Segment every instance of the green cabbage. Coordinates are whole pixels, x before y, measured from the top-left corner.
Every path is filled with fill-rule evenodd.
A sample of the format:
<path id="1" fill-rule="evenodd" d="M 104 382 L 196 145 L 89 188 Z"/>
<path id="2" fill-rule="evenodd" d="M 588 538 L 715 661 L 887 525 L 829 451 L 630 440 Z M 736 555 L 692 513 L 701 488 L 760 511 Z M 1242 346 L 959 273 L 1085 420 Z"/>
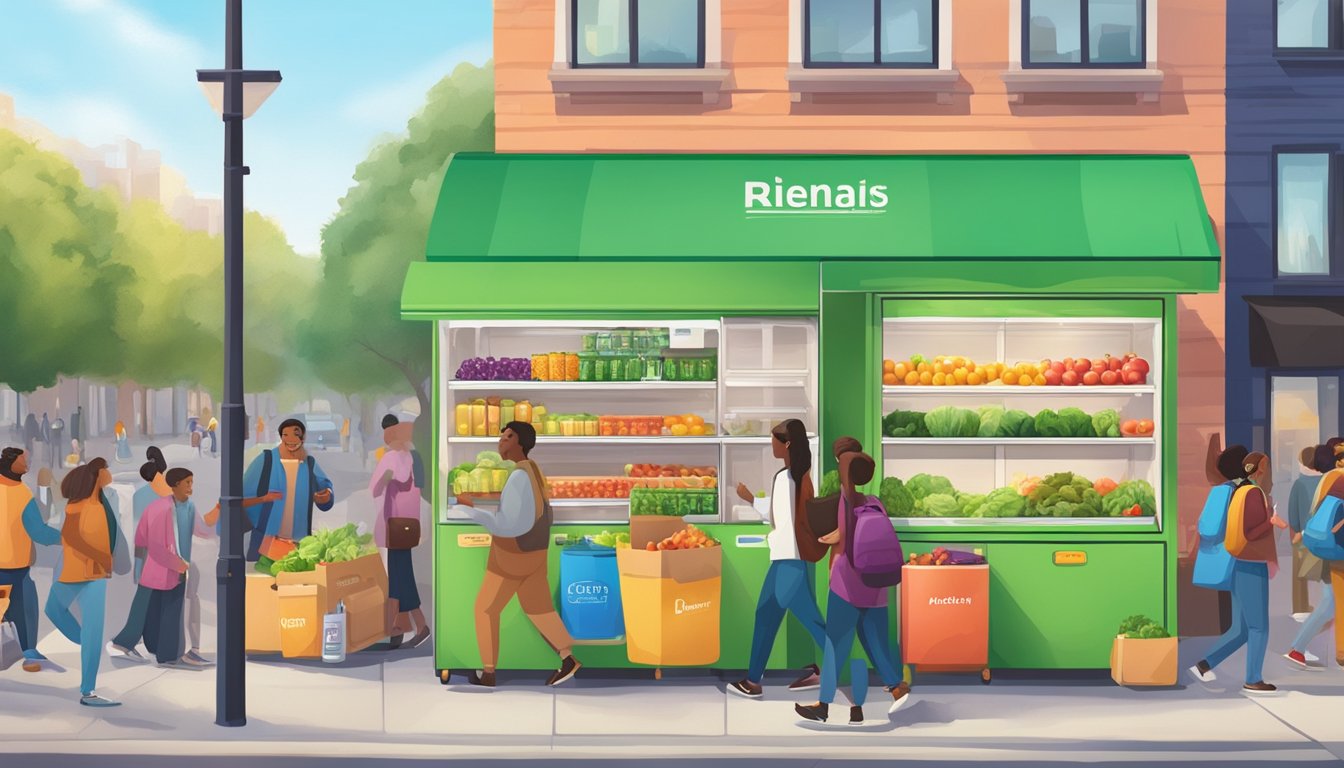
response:
<path id="1" fill-rule="evenodd" d="M 1118 633 L 1130 639 L 1158 639 L 1170 637 L 1165 627 L 1153 620 L 1143 615 L 1135 615 L 1127 618 L 1120 625 Z"/>
<path id="2" fill-rule="evenodd" d="M 952 406 L 942 406 L 932 410 L 925 415 L 925 422 L 931 437 L 958 437 L 967 438 L 977 436 L 980 426 L 979 416 L 973 411 Z"/>
<path id="3" fill-rule="evenodd" d="M 1138 503 L 1144 516 L 1152 516 L 1156 514 L 1156 505 L 1154 489 L 1146 480 L 1132 480 L 1121 483 L 1110 493 L 1101 499 L 1103 509 L 1106 516 L 1120 516 L 1126 510 Z"/>
<path id="4" fill-rule="evenodd" d="M 961 516 L 961 507 L 954 495 L 945 493 L 936 493 L 928 496 L 923 500 L 926 513 L 930 516 L 948 518 Z"/>
<path id="5" fill-rule="evenodd" d="M 974 512 L 980 509 L 987 497 L 983 494 L 967 494 L 958 492 L 955 497 L 960 507 L 961 516 L 974 516 Z"/>
<path id="6" fill-rule="evenodd" d="M 1007 410 L 1001 418 L 1000 424 L 995 436 L 1010 438 L 1026 438 L 1038 436 L 1034 420 L 1028 413 L 1020 410 Z"/>
<path id="7" fill-rule="evenodd" d="M 922 500 L 933 494 L 945 494 L 950 495 L 955 494 L 955 489 L 947 477 L 930 475 L 922 473 L 910 478 L 905 484 L 916 501 Z"/>
<path id="8" fill-rule="evenodd" d="M 883 419 L 883 436 L 894 438 L 915 438 L 931 436 L 925 422 L 925 413 L 913 411 L 896 410 L 886 415 Z"/>
<path id="9" fill-rule="evenodd" d="M 995 518 L 1011 518 L 1024 516 L 1026 512 L 1027 501 L 1013 488 L 1001 488 L 993 491 L 983 497 L 983 501 L 976 507 L 967 510 L 967 514 L 974 517 Z"/>
<path id="10" fill-rule="evenodd" d="M 991 438 L 999 436 L 999 433 L 1006 410 L 1000 406 L 984 406 L 979 409 L 980 426 L 978 432 L 978 437 Z"/>
<path id="11" fill-rule="evenodd" d="M 503 460 L 500 454 L 494 451 L 483 451 L 478 453 L 476 461 L 476 467 L 491 468 L 491 469 L 499 467 Z"/>
<path id="12" fill-rule="evenodd" d="M 1097 437 L 1097 433 L 1094 428 L 1092 418 L 1082 410 L 1075 407 L 1067 407 L 1059 410 L 1058 415 L 1064 426 L 1068 437 L 1082 438 Z"/>
<path id="13" fill-rule="evenodd" d="M 371 533 L 360 535 L 355 524 L 348 524 L 340 528 L 319 530 L 299 541 L 294 549 L 283 558 L 271 564 L 271 575 L 277 575 L 282 572 L 301 572 L 315 570 L 318 563 L 333 563 L 350 561 L 378 552 Z"/>
<path id="14" fill-rule="evenodd" d="M 1092 416 L 1092 424 L 1095 432 L 1098 437 L 1120 437 L 1119 424 L 1120 420 L 1118 412 L 1112 409 L 1106 409 L 1097 413 Z"/>
<path id="15" fill-rule="evenodd" d="M 890 517 L 907 517 L 912 516 L 915 506 L 915 499 L 911 492 L 899 478 L 889 477 L 882 480 L 880 484 L 878 496 Z"/>

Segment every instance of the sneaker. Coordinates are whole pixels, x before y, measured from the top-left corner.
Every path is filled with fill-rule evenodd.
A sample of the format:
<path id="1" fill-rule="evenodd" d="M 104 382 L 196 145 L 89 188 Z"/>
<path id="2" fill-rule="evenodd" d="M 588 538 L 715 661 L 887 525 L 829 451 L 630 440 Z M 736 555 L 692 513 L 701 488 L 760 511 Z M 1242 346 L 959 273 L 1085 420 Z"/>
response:
<path id="1" fill-rule="evenodd" d="M 113 658 L 122 658 L 139 663 L 148 663 L 148 659 L 142 655 L 134 648 L 126 648 L 117 644 L 111 640 L 106 645 L 106 652 Z"/>
<path id="2" fill-rule="evenodd" d="M 1294 613 L 1290 616 L 1295 622 L 1300 623 L 1304 623 L 1310 616 L 1312 612 L 1302 612 L 1298 613 Z"/>
<path id="3" fill-rule="evenodd" d="M 554 673 L 548 681 L 547 685 L 552 687 L 560 685 L 573 678 L 582 665 L 582 664 L 571 655 L 563 659 L 561 668 Z"/>
<path id="4" fill-rule="evenodd" d="M 1312 671 L 1320 671 L 1324 669 L 1323 665 L 1316 663 L 1320 659 L 1313 659 L 1312 655 L 1308 653 L 1305 654 L 1296 650 L 1292 650 L 1283 656 L 1290 664 L 1300 669 Z"/>
<path id="5" fill-rule="evenodd" d="M 195 650 L 190 650 L 183 656 L 184 660 L 190 660 L 204 666 L 214 666 L 215 662 L 202 656 Z"/>
<path id="6" fill-rule="evenodd" d="M 199 657 L 193 659 L 189 653 L 182 656 L 178 661 L 179 664 L 186 667 L 201 669 L 209 666 L 208 662 L 201 660 L 197 660 Z"/>
<path id="7" fill-rule="evenodd" d="M 902 682 L 896 686 L 886 690 L 893 695 L 893 702 L 889 709 L 889 714 L 893 714 L 910 702 L 911 698 L 910 693 L 910 687 L 908 683 Z"/>
<path id="8" fill-rule="evenodd" d="M 1319 662 L 1320 658 L 1316 656 L 1309 651 L 1305 651 L 1304 654 L 1305 659 L 1308 663 L 1312 663 Z"/>
<path id="9" fill-rule="evenodd" d="M 820 688 L 820 670 L 817 665 L 813 664 L 805 668 L 806 672 L 803 676 L 796 680 L 788 686 L 788 691 L 799 692 Z"/>
<path id="10" fill-rule="evenodd" d="M 795 704 L 795 711 L 804 721 L 826 723 L 828 718 L 828 705 L 824 703 L 819 703 L 811 705 Z"/>
<path id="11" fill-rule="evenodd" d="M 851 706 L 850 711 L 850 716 L 849 725 L 854 726 L 861 726 L 864 722 L 862 707 L 858 706 Z"/>
<path id="12" fill-rule="evenodd" d="M 494 672 L 483 671 L 479 673 L 473 670 L 468 673 L 468 681 L 470 685 L 479 687 L 494 688 L 496 685 L 496 677 Z"/>
<path id="13" fill-rule="evenodd" d="M 1187 671 L 1199 682 L 1207 684 L 1216 681 L 1216 676 L 1205 660 L 1201 660 Z"/>
<path id="14" fill-rule="evenodd" d="M 80 704 L 84 706 L 104 708 L 121 706 L 120 702 L 113 701 L 99 696 L 95 693 L 91 693 L 86 695 L 81 696 Z"/>
<path id="15" fill-rule="evenodd" d="M 404 647 L 406 649 L 413 649 L 418 647 L 428 640 L 430 633 L 428 626 L 421 628 Z"/>
<path id="16" fill-rule="evenodd" d="M 1261 681 L 1259 682 L 1247 684 L 1243 686 L 1243 691 L 1250 694 L 1262 695 L 1275 693 L 1278 689 L 1273 685 Z"/>
<path id="17" fill-rule="evenodd" d="M 747 698 L 757 699 L 761 698 L 763 694 L 763 690 L 761 686 L 748 680 L 744 679 L 733 683 L 728 686 L 728 690 L 731 692 Z"/>
<path id="18" fill-rule="evenodd" d="M 180 659 L 173 659 L 171 660 L 157 663 L 157 667 L 163 669 L 184 669 L 193 668 Z"/>
<path id="19" fill-rule="evenodd" d="M 35 659 L 25 659 L 22 665 L 23 671 L 33 673 L 41 671 L 42 667 L 42 661 Z"/>

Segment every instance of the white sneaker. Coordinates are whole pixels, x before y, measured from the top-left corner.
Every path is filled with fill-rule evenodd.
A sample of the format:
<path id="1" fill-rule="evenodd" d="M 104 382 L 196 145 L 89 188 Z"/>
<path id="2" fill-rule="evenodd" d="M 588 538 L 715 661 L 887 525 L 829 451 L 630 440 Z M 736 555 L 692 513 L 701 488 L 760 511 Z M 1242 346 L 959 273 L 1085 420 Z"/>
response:
<path id="1" fill-rule="evenodd" d="M 121 658 L 139 663 L 148 663 L 148 659 L 142 655 L 134 648 L 127 649 L 117 645 L 112 641 L 108 641 L 105 647 L 106 651 L 111 658 Z"/>
<path id="2" fill-rule="evenodd" d="M 1320 658 L 1308 651 L 1304 651 L 1304 656 L 1305 660 L 1310 663 L 1320 662 Z"/>
<path id="3" fill-rule="evenodd" d="M 1207 684 L 1215 682 L 1217 678 L 1212 669 L 1207 666 L 1205 662 L 1201 661 L 1196 665 L 1189 668 L 1189 673 L 1199 682 Z"/>
<path id="4" fill-rule="evenodd" d="M 1311 613 L 1295 613 L 1290 616 L 1295 622 L 1299 623 L 1303 623 L 1310 617 Z"/>

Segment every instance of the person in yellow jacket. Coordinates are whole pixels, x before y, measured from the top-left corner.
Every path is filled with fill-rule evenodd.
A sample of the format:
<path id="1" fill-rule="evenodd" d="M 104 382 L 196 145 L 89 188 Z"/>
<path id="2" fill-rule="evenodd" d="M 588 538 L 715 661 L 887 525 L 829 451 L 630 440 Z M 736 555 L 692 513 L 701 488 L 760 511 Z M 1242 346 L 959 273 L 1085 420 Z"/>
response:
<path id="1" fill-rule="evenodd" d="M 35 558 L 35 544 L 50 546 L 60 543 L 60 532 L 45 524 L 38 504 L 21 478 L 28 470 L 28 453 L 20 448 L 8 447 L 0 451 L 0 586 L 12 586 L 9 610 L 0 619 L 12 621 L 17 629 L 19 644 L 24 657 L 22 668 L 29 672 L 39 672 L 46 658 L 36 649 L 39 618 L 36 586 L 30 574 Z"/>
<path id="2" fill-rule="evenodd" d="M 1328 495 L 1344 500 L 1344 439 L 1336 437 L 1317 447 L 1316 468 L 1323 473 L 1314 496 L 1311 508 L 1314 513 Z M 1344 667 L 1344 562 L 1328 562 L 1330 583 L 1334 601 L 1334 626 L 1336 645 L 1336 662 L 1340 667 Z M 1333 531 L 1339 535 L 1339 527 Z"/>
<path id="3" fill-rule="evenodd" d="M 53 584 L 46 608 L 46 615 L 64 636 L 81 647 L 81 705 L 93 707 L 116 707 L 120 703 L 97 695 L 94 690 L 102 653 L 107 584 L 112 574 L 115 543 L 119 540 L 116 517 L 103 491 L 113 480 L 106 459 L 94 458 L 89 463 L 76 467 L 62 480 L 61 491 L 67 502 L 65 523 L 62 528 L 63 564 L 58 582 Z M 77 602 L 81 616 L 77 620 L 69 608 Z"/>

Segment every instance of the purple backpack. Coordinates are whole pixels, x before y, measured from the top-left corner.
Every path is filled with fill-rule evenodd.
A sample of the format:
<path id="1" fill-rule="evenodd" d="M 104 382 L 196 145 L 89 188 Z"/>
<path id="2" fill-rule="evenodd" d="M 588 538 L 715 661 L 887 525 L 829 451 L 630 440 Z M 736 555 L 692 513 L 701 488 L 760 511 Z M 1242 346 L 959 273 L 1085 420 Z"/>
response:
<path id="1" fill-rule="evenodd" d="M 876 497 L 866 496 L 866 502 L 848 511 L 845 549 L 846 555 L 863 583 L 870 587 L 890 587 L 899 585 L 904 558 L 901 545 L 892 523 L 881 503 Z M 850 506 L 846 499 L 844 507 Z"/>

